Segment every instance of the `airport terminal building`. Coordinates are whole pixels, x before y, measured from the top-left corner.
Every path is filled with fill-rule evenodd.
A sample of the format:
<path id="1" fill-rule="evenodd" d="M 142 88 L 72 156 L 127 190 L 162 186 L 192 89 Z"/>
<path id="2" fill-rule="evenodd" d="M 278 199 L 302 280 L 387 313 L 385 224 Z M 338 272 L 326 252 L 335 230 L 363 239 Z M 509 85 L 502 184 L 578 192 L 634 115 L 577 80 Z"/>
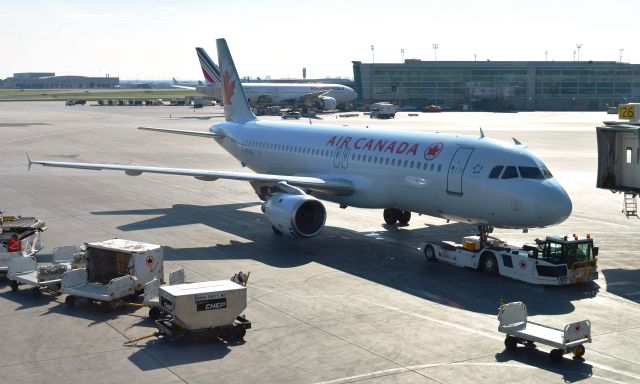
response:
<path id="1" fill-rule="evenodd" d="M 602 110 L 625 102 L 640 101 L 640 64 L 634 64 L 614 62 L 576 61 L 564 62 L 536 61 L 427 61 L 408 59 L 403 63 L 365 63 L 353 61 L 355 90 L 360 96 L 360 102 L 364 104 L 373 102 L 388 101 L 403 105 L 412 105 L 418 108 L 432 104 L 447 106 L 454 110 L 483 110 L 488 111 L 527 110 Z"/>
<path id="2" fill-rule="evenodd" d="M 0 87 L 4 88 L 25 89 L 50 89 L 59 88 L 63 89 L 68 88 L 113 88 L 119 85 L 119 77 L 96 77 L 74 76 L 55 76 L 55 73 L 41 72 L 28 72 L 26 73 L 14 73 L 13 77 L 9 77 L 3 81 L 0 81 Z"/>

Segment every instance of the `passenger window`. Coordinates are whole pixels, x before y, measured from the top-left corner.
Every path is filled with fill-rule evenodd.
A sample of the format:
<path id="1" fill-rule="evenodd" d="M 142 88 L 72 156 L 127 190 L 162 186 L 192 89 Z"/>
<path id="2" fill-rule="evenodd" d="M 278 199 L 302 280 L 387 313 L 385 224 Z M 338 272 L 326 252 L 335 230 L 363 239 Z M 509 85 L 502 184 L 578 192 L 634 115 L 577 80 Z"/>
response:
<path id="1" fill-rule="evenodd" d="M 518 169 L 522 178 L 533 179 L 544 179 L 544 177 L 542 173 L 539 168 L 535 167 L 527 167 L 519 166 Z"/>
<path id="2" fill-rule="evenodd" d="M 389 158 L 386 158 L 385 163 L 385 165 L 388 165 L 389 163 Z"/>
<path id="3" fill-rule="evenodd" d="M 435 164 L 433 162 L 430 167 L 430 171 L 434 171 Z"/>
<path id="4" fill-rule="evenodd" d="M 489 175 L 489 178 L 493 179 L 497 179 L 502 171 L 504 167 L 505 166 L 495 166 L 491 171 Z"/>
<path id="5" fill-rule="evenodd" d="M 437 168 L 437 171 L 440 172 L 442 168 L 442 166 L 440 163 Z"/>
<path id="6" fill-rule="evenodd" d="M 502 179 L 507 179 L 518 178 L 518 174 L 515 166 L 507 166 L 502 176 Z"/>
<path id="7" fill-rule="evenodd" d="M 413 168 L 414 166 L 414 161 L 411 161 L 410 166 L 410 168 Z"/>

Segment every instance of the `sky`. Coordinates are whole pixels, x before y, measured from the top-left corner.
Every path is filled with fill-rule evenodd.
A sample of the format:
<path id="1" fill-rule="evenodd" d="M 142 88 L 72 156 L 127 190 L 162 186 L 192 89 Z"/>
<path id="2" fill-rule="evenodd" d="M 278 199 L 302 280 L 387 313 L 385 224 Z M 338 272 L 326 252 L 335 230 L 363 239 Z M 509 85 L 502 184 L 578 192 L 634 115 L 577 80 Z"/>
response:
<path id="1" fill-rule="evenodd" d="M 55 0 L 4 1 L 0 10 L 0 78 L 10 77 L 15 72 L 54 72 L 58 75 L 117 76 L 124 80 L 158 80 L 162 79 L 197 80 L 203 78 L 194 48 L 201 45 L 216 60 L 215 38 L 226 38 L 240 76 L 282 78 L 302 78 L 302 67 L 307 67 L 307 78 L 338 77 L 353 78 L 353 60 L 368 63 L 400 63 L 403 49 L 405 59 L 446 60 L 572 61 L 580 43 L 579 60 L 619 61 L 622 48 L 622 62 L 640 63 L 640 45 L 637 38 L 638 0 L 582 1 L 565 0 L 509 1 L 497 0 L 459 1 L 377 0 L 358 1 L 338 0 L 308 1 L 268 0 L 199 1 L 191 0 L 128 0 L 93 1 Z"/>

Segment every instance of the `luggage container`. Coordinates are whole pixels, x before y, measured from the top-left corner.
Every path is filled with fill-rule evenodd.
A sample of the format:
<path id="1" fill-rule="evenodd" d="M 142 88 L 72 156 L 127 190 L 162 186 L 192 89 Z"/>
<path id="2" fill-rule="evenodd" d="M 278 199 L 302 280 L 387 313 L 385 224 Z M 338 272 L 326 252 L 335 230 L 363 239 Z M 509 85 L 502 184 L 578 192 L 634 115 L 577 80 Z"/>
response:
<path id="1" fill-rule="evenodd" d="M 241 315 L 247 305 L 246 287 L 229 280 L 221 280 L 160 287 L 160 304 L 164 311 L 170 314 L 168 318 L 157 320 L 156 325 L 158 329 L 157 334 L 172 339 L 214 338 L 242 340 L 246 333 L 246 329 L 251 329 L 251 322 Z"/>
<path id="2" fill-rule="evenodd" d="M 86 244 L 86 268 L 73 269 L 64 273 L 61 280 L 61 292 L 68 295 L 65 301 L 68 306 L 74 306 L 77 298 L 83 298 L 103 304 L 108 304 L 112 309 L 121 306 L 124 302 L 125 297 L 138 295 L 143 292 L 144 285 L 156 278 L 162 283 L 164 282 L 163 253 L 162 246 L 121 239 L 114 239 L 106 241 Z"/>

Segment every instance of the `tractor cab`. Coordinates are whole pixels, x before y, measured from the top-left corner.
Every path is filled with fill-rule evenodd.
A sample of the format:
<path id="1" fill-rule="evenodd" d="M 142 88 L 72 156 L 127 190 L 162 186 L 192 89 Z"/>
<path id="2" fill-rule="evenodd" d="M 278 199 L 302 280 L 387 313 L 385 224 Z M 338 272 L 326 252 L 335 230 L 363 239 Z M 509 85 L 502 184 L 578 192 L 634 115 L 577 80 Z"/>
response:
<path id="1" fill-rule="evenodd" d="M 571 236 L 548 236 L 544 241 L 536 239 L 538 247 L 534 252 L 533 257 L 555 265 L 566 264 L 568 268 L 573 268 L 575 263 L 586 264 L 594 264 L 598 253 L 598 247 L 593 247 L 593 240 L 589 234 L 583 237 L 575 234 Z"/>

